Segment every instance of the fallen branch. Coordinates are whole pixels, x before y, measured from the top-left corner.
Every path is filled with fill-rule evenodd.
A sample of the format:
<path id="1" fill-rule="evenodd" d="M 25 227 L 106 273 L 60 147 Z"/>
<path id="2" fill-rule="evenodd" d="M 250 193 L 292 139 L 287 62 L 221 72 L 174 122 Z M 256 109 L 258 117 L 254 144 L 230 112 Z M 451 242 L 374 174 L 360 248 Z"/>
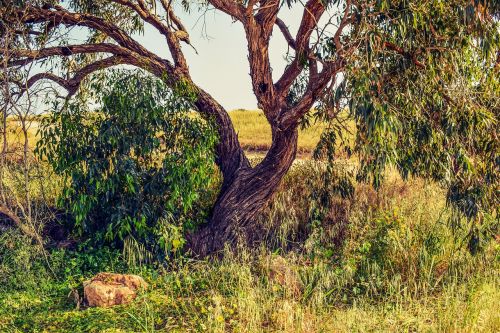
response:
<path id="1" fill-rule="evenodd" d="M 2 205 L 0 205 L 0 213 L 4 215 L 16 225 L 23 233 L 32 238 L 36 240 L 38 240 L 38 236 L 33 230 L 23 223 L 21 219 L 13 212 L 8 208 Z"/>

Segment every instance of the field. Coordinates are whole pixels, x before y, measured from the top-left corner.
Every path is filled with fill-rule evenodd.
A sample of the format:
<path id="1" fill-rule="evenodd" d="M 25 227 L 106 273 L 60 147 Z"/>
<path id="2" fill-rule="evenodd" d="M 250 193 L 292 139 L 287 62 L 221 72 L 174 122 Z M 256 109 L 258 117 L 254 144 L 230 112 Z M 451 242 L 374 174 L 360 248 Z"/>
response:
<path id="1" fill-rule="evenodd" d="M 240 143 L 249 154 L 253 154 L 262 155 L 269 147 L 271 143 L 271 129 L 269 124 L 266 120 L 262 111 L 256 110 L 234 110 L 229 113 L 239 137 Z M 325 124 L 319 124 L 315 123 L 310 127 L 299 131 L 298 154 L 307 158 L 314 149 L 319 141 L 321 131 L 325 128 Z M 10 121 L 9 142 L 22 143 L 22 132 L 18 122 L 11 118 Z M 39 122 L 36 117 L 29 122 L 28 133 L 31 144 L 36 140 L 35 135 L 38 129 Z"/>
<path id="2" fill-rule="evenodd" d="M 263 153 L 268 149 L 271 143 L 271 128 L 262 111 L 252 110 L 234 110 L 229 113 L 237 132 L 241 143 L 245 150 L 250 153 Z M 320 138 L 320 134 L 326 125 L 319 123 L 314 123 L 313 125 L 305 129 L 299 131 L 298 148 L 298 155 L 307 158 L 316 146 Z"/>
<path id="3" fill-rule="evenodd" d="M 106 248 L 95 249 L 82 253 L 79 247 L 43 249 L 40 244 L 13 228 L 1 229 L 0 234 L 0 332 L 468 332 L 500 332 L 500 261 L 498 240 L 490 239 L 479 253 L 472 255 L 463 241 L 468 231 L 452 228 L 449 223 L 452 213 L 446 204 L 444 190 L 434 183 L 413 179 L 405 182 L 392 170 L 387 173 L 387 180 L 378 192 L 366 184 L 357 184 L 355 195 L 352 199 L 333 199 L 319 224 L 315 219 L 316 189 L 321 187 L 322 163 L 307 160 L 294 165 L 273 200 L 258 219 L 266 238 L 259 249 L 227 249 L 221 259 L 197 260 L 181 256 L 171 258 L 165 266 L 127 264 L 120 252 Z M 131 304 L 109 308 L 87 308 L 80 302 L 83 281 L 100 271 L 126 272 L 142 275 L 151 286 Z M 259 112 L 232 111 L 231 115 L 242 143 L 249 153 L 262 153 L 270 144 L 270 131 Z M 57 179 L 43 170 L 28 192 L 38 208 L 34 220 L 43 222 L 48 206 L 54 204 L 58 189 Z M 300 133 L 299 142 L 301 157 L 308 156 L 319 138 L 321 124 Z M 15 185 L 16 178 L 12 176 L 10 190 L 14 197 L 21 198 L 26 194 Z M 23 141 L 12 131 L 10 140 Z M 31 145 L 34 137 L 30 131 Z"/>

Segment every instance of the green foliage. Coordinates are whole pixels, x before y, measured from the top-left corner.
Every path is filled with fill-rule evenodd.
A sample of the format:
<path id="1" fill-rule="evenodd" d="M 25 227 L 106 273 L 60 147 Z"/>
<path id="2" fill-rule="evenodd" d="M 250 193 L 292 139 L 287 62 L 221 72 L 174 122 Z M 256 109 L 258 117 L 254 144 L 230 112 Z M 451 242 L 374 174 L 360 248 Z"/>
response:
<path id="1" fill-rule="evenodd" d="M 440 182 L 448 191 L 448 202 L 469 221 L 479 224 L 483 223 L 487 215 L 498 216 L 499 199 L 498 190 L 500 167 L 498 156 L 500 148 L 497 136 L 498 117 L 500 110 L 500 77 L 497 59 L 500 42 L 498 20 L 494 18 L 499 12 L 498 5 L 491 1 L 406 1 L 391 1 L 381 0 L 372 5 L 362 3 L 353 11 L 358 14 L 350 38 L 359 44 L 348 62 L 344 80 L 326 100 L 324 104 L 338 109 L 342 101 L 348 101 L 351 117 L 356 122 L 356 141 L 353 148 L 360 160 L 358 180 L 370 180 L 375 187 L 380 187 L 387 166 L 395 165 L 403 177 L 418 176 Z M 495 233 L 488 232 L 488 238 Z"/>
<path id="2" fill-rule="evenodd" d="M 39 259 L 43 256 L 40 248 L 32 245 L 29 237 L 20 235 L 18 232 L 12 231 L 0 232 L 0 291 L 15 290 L 21 290 L 35 287 L 41 282 L 50 279 L 50 275 L 43 263 Z"/>
<path id="3" fill-rule="evenodd" d="M 496 332 L 500 326 L 498 313 L 499 297 L 499 245 L 491 240 L 481 256 L 472 257 L 464 248 L 457 247 L 453 236 L 444 221 L 446 217 L 444 191 L 434 184 L 413 180 L 408 183 L 397 181 L 384 182 L 377 193 L 365 184 L 357 184 L 355 202 L 349 214 L 350 222 L 345 244 L 337 258 L 311 257 L 300 251 L 281 252 L 280 265 L 285 278 L 280 279 L 271 273 L 276 254 L 265 250 L 235 254 L 228 250 L 221 258 L 208 261 L 179 260 L 167 268 L 131 268 L 123 264 L 119 251 L 102 248 L 66 250 L 53 250 L 44 257 L 38 248 L 16 232 L 9 232 L 0 238 L 0 264 L 10 265 L 9 274 L 0 275 L 0 332 L 150 332 L 223 331 L 248 332 L 277 331 L 281 332 L 424 331 L 453 331 Z M 99 271 L 111 271 L 141 274 L 151 287 L 130 304 L 108 308 L 76 308 L 75 288 L 81 297 L 81 282 Z M 301 205 L 308 202 L 306 178 L 320 178 L 307 162 L 294 167 L 285 184 L 274 198 L 269 216 L 264 222 L 268 226 L 278 223 L 282 226 L 304 210 Z M 22 253 L 34 253 L 27 260 L 21 259 Z M 15 251 L 10 242 L 14 239 L 19 239 Z M 286 198 L 293 204 L 279 204 Z M 34 282 L 22 286 L 23 281 Z M 54 273 L 47 271 L 50 265 Z"/>
<path id="4" fill-rule="evenodd" d="M 76 289 L 81 290 L 83 285 L 83 281 L 100 272 L 110 272 L 123 273 L 128 271 L 133 267 L 127 265 L 120 251 L 105 246 L 97 247 L 93 247 L 88 241 L 77 245 L 76 249 L 70 250 L 53 250 L 50 254 L 50 259 L 47 268 L 52 270 L 53 277 L 62 282 L 65 288 Z"/>
<path id="5" fill-rule="evenodd" d="M 95 248 L 86 244 L 79 244 L 76 249 L 70 250 L 59 249 L 48 251 L 33 243 L 31 239 L 15 230 L 10 230 L 0 234 L 0 292 L 23 292 L 30 291 L 49 292 L 54 288 L 54 284 L 63 284 L 57 287 L 66 290 L 73 288 L 81 288 L 82 281 L 96 273 L 106 271 L 122 272 L 128 269 L 119 251 L 105 247 Z"/>
<path id="6" fill-rule="evenodd" d="M 211 198 L 211 182 L 215 171 L 213 150 L 216 142 L 216 134 L 210 123 L 194 116 L 190 111 L 192 106 L 189 99 L 169 89 L 160 81 L 140 73 L 109 72 L 106 81 L 96 80 L 90 85 L 95 107 L 90 107 L 90 101 L 76 99 L 61 107 L 56 107 L 54 112 L 43 120 L 40 131 L 41 139 L 37 146 L 37 152 L 47 159 L 57 173 L 68 179 L 58 202 L 74 216 L 74 229 L 76 233 L 90 238 L 97 243 L 105 242 L 122 246 L 125 240 L 129 250 L 133 248 L 144 254 L 143 259 L 148 259 L 146 253 L 151 252 L 162 257 L 182 247 L 184 230 L 195 228 L 206 216 L 207 210 L 205 206 Z"/>

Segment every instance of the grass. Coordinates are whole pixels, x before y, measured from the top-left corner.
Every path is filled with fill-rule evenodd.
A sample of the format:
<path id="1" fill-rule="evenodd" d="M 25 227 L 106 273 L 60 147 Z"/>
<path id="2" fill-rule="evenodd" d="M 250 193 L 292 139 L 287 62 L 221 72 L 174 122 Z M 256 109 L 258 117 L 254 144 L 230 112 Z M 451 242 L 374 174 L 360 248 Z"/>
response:
<path id="1" fill-rule="evenodd" d="M 266 240 L 259 249 L 230 249 L 219 259 L 199 261 L 183 257 L 172 258 L 165 266 L 127 266 L 120 252 L 104 248 L 53 249 L 46 252 L 35 242 L 15 230 L 0 231 L 0 332 L 291 332 L 500 332 L 500 245 L 496 239 L 489 240 L 479 254 L 473 256 L 461 242 L 468 230 L 455 230 L 449 227 L 450 212 L 446 205 L 444 191 L 436 184 L 417 179 L 402 181 L 395 171 L 390 170 L 381 189 L 377 191 L 365 184 L 356 184 L 356 195 L 350 199 L 334 198 L 320 207 L 322 212 L 318 218 L 318 190 L 321 185 L 322 164 L 307 160 L 293 166 L 278 192 L 258 220 Z M 82 297 L 82 282 L 100 271 L 135 273 L 144 277 L 151 287 L 131 304 L 109 308 L 76 308 L 75 291 Z M 256 111 L 232 111 L 231 116 L 247 151 L 264 151 L 270 141 L 270 132 L 261 113 Z M 29 191 L 33 200 L 41 207 L 48 202 L 50 206 L 57 196 L 58 180 L 45 170 L 34 173 Z M 319 138 L 320 124 L 300 133 L 299 144 L 303 152 L 310 152 Z M 22 190 L 18 188 L 15 167 L 5 182 L 13 195 L 22 199 Z M 43 218 L 43 210 L 35 208 L 35 218 Z"/>
<path id="2" fill-rule="evenodd" d="M 43 260 L 38 247 L 16 232 L 10 231 L 0 237 L 0 330 L 6 332 L 493 332 L 500 330 L 499 245 L 492 239 L 481 254 L 473 256 L 455 241 L 456 236 L 446 223 L 449 216 L 442 189 L 435 184 L 416 179 L 404 182 L 392 171 L 379 193 L 365 185 L 357 185 L 357 194 L 352 200 L 335 200 L 324 220 L 313 228 L 309 222 L 314 184 L 318 185 L 318 165 L 310 160 L 295 166 L 287 176 L 281 189 L 259 220 L 267 237 L 262 247 L 253 251 L 242 249 L 237 253 L 229 249 L 220 260 L 203 261 L 181 258 L 173 259 L 164 267 L 132 267 L 125 264 L 117 252 L 101 249 L 84 252 L 60 250 L 51 251 L 47 260 Z M 106 309 L 94 308 L 77 309 L 72 290 L 76 290 L 82 295 L 81 282 L 99 271 L 138 273 L 146 278 L 151 287 L 131 304 Z M 334 246 L 337 222 L 347 217 L 343 239 L 340 246 Z"/>
<path id="3" fill-rule="evenodd" d="M 229 112 L 231 118 L 237 132 L 241 144 L 244 149 L 249 152 L 264 152 L 268 150 L 271 144 L 271 128 L 262 111 L 254 110 L 234 110 Z M 320 123 L 316 123 L 306 129 L 299 131 L 298 146 L 298 153 L 302 155 L 310 155 L 316 146 L 319 140 L 325 125 Z"/>
<path id="4" fill-rule="evenodd" d="M 54 285 L 51 290 L 37 293 L 14 292 L 2 297 L 0 328 L 3 332 L 199 332 L 437 332 L 498 332 L 500 320 L 497 310 L 499 306 L 498 278 L 481 276 L 471 277 L 467 282 L 447 287 L 438 294 L 425 296 L 415 299 L 403 296 L 398 300 L 374 303 L 367 297 L 359 297 L 353 304 L 331 304 L 321 301 L 326 292 L 320 288 L 331 279 L 331 272 L 326 268 L 311 267 L 322 274 L 311 300 L 305 300 L 300 296 L 293 296 L 284 287 L 269 280 L 265 273 L 255 272 L 256 264 L 246 259 L 228 257 L 225 261 L 217 263 L 193 263 L 166 274 L 149 278 L 152 290 L 141 295 L 130 305 L 105 309 L 95 308 L 77 310 L 67 297 L 67 288 L 62 284 Z"/>
<path id="5" fill-rule="evenodd" d="M 268 150 L 271 144 L 271 128 L 262 111 L 258 110 L 234 110 L 229 113 L 239 137 L 240 142 L 243 148 L 249 153 L 262 153 Z M 309 156 L 316 146 L 319 140 L 325 125 L 321 123 L 316 123 L 305 129 L 299 130 L 298 149 L 298 153 L 302 156 Z M 16 121 L 12 117 L 9 119 L 8 134 L 8 141 L 12 144 L 21 144 L 24 139 L 20 126 L 20 123 Z M 36 133 L 38 129 L 38 119 L 36 117 L 27 120 L 27 124 L 29 124 L 28 133 L 28 138 L 31 143 L 36 142 Z"/>
<path id="6" fill-rule="evenodd" d="M 24 143 L 24 137 L 21 126 L 21 123 L 13 118 L 9 118 L 7 126 L 7 140 L 10 145 L 19 145 Z M 32 121 L 26 121 L 27 127 L 28 140 L 31 142 L 36 142 L 36 133 L 38 129 L 38 121 L 34 120 Z M 3 141 L 0 137 L 0 143 Z"/>

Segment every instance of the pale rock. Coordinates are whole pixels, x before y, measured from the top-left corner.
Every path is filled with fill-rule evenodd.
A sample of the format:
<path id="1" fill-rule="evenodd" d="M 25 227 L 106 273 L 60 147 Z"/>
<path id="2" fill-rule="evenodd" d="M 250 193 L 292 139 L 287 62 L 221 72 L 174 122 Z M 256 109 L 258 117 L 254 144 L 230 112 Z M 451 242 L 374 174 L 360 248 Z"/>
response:
<path id="1" fill-rule="evenodd" d="M 133 275 L 106 273 L 99 273 L 96 276 L 89 280 L 84 282 L 84 298 L 87 305 L 91 307 L 108 307 L 122 304 L 126 304 L 132 301 L 137 295 L 137 291 L 147 289 L 148 285 L 141 276 Z"/>

